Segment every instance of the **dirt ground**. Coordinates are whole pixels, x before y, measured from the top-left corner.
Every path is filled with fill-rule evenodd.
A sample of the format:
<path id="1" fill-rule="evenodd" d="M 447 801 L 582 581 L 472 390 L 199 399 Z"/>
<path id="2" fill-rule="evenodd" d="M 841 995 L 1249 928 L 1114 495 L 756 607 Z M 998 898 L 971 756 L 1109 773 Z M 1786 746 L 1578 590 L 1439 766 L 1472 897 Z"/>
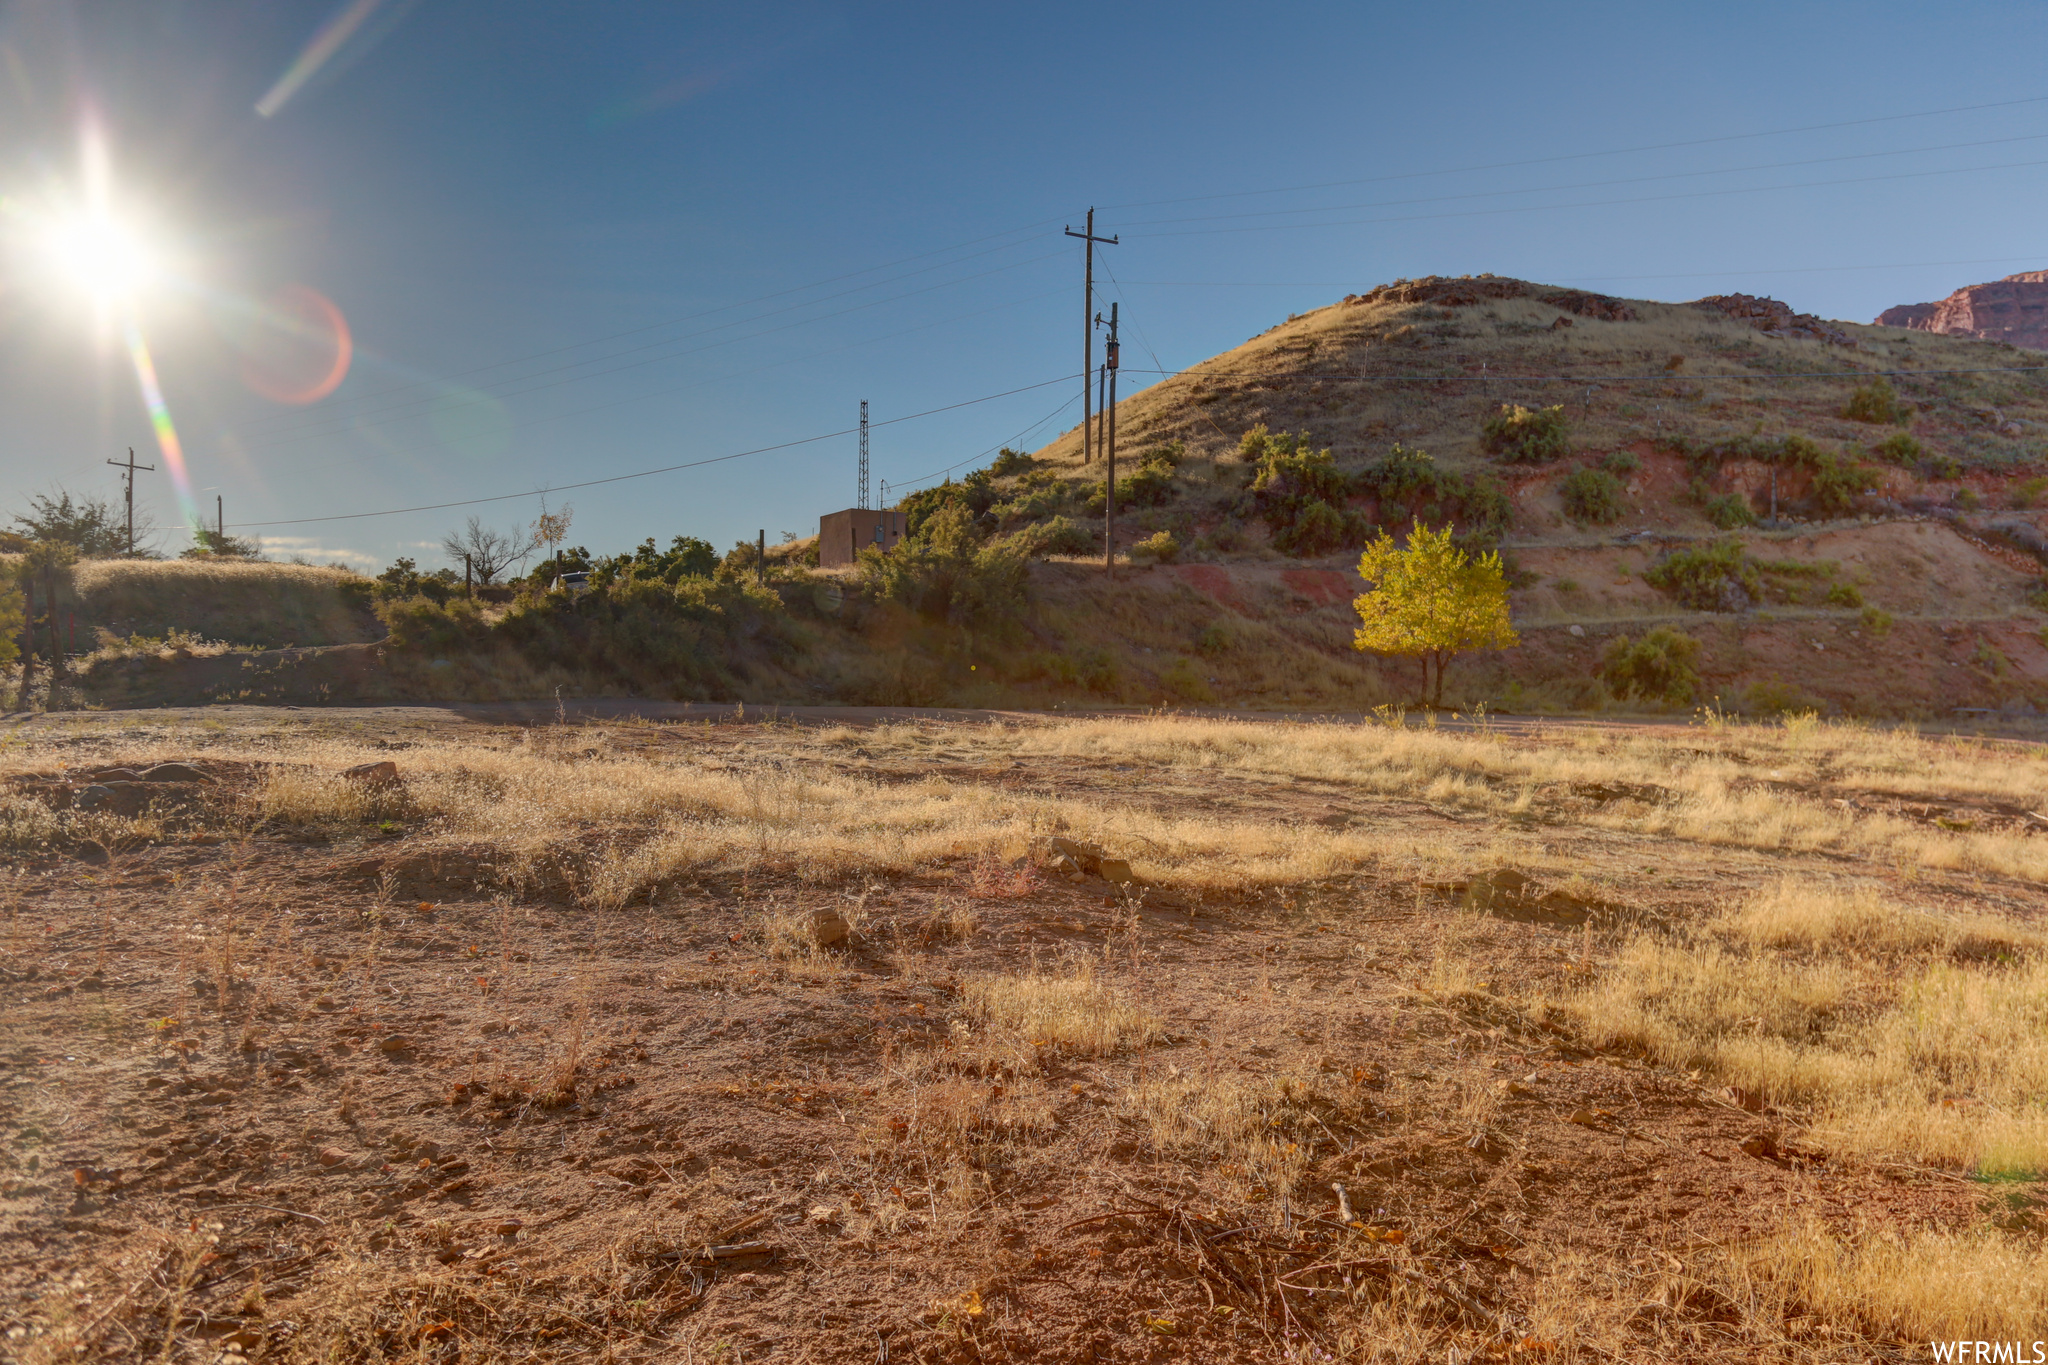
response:
<path id="1" fill-rule="evenodd" d="M 1019 862 L 960 859 L 900 876 L 832 880 L 774 866 L 664 886 L 625 908 L 594 909 L 571 879 L 510 876 L 499 852 L 390 822 L 316 837 L 225 817 L 259 768 L 209 755 L 220 746 L 341 735 L 406 765 L 408 747 L 507 740 L 517 723 L 414 710 L 263 713 L 255 710 L 54 718 L 12 731 L 16 771 L 75 778 L 169 744 L 212 777 L 175 829 L 8 856 L 0 960 L 0 1351 L 14 1359 L 247 1360 L 985 1361 L 1919 1359 L 1906 1347 L 1826 1325 L 1751 1324 L 1697 1265 L 1712 1249 L 1809 1219 L 1872 1237 L 1888 1227 L 1969 1227 L 1984 1217 L 1984 1187 L 1944 1170 L 1833 1157 L 1712 1079 L 1585 1047 L 1514 1006 L 1517 993 L 1571 987 L 1630 925 L 1698 916 L 1789 872 L 1843 873 L 1841 856 L 1685 844 L 1588 824 L 1615 793 L 1558 791 L 1517 836 L 1581 874 L 1491 896 L 1481 866 L 1368 866 L 1289 887 L 1204 895 L 1065 872 L 1048 844 Z M 738 771 L 821 763 L 881 786 L 942 781 L 1219 819 L 1471 838 L 1485 819 L 1438 799 L 1381 797 L 1338 783 L 984 753 L 914 763 L 854 745 L 823 757 L 789 724 L 730 719 L 609 731 L 608 754 Z M 966 1004 L 972 981 L 1058 971 L 1110 983 L 1157 1025 L 1099 1050 L 997 1033 Z M 1226 1091 L 1245 1094 L 1258 1140 L 1233 1150 L 1132 1101 Z M 2036 883 L 1928 870 L 1922 894 L 2032 920 L 2048 903 Z M 845 944 L 791 951 L 774 926 L 843 916 Z"/>

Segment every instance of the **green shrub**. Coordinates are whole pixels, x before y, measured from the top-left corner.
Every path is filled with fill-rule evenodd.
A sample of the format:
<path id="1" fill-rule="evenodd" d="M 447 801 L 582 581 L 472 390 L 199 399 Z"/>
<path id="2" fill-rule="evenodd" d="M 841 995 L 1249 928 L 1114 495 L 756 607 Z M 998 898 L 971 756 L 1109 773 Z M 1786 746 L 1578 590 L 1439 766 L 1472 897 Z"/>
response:
<path id="1" fill-rule="evenodd" d="M 1636 642 L 1625 635 L 1617 637 L 1606 650 L 1600 670 L 1601 679 L 1615 696 L 1684 705 L 1692 702 L 1699 683 L 1697 665 L 1702 648 L 1699 640 L 1666 626 L 1657 626 Z"/>
<path id="2" fill-rule="evenodd" d="M 1642 577 L 1647 584 L 1672 593 L 1684 604 L 1698 610 L 1716 610 L 1721 606 L 1724 582 L 1739 586 L 1752 600 L 1761 596 L 1763 589 L 1762 577 L 1739 541 L 1732 539 L 1705 546 L 1692 546 L 1674 553 L 1645 570 Z"/>
<path id="3" fill-rule="evenodd" d="M 1152 536 L 1133 545 L 1129 553 L 1130 561 L 1134 564 L 1157 563 L 1173 563 L 1177 558 L 1181 547 L 1170 531 L 1160 530 Z"/>
<path id="4" fill-rule="evenodd" d="M 1581 585 L 1571 578 L 1561 577 L 1554 581 L 1554 588 L 1561 593 L 1577 593 L 1583 590 Z"/>
<path id="5" fill-rule="evenodd" d="M 1754 525 L 1757 519 L 1747 499 L 1741 495 L 1730 493 L 1706 500 L 1703 510 L 1708 520 L 1720 530 L 1733 530 Z"/>
<path id="6" fill-rule="evenodd" d="M 1289 554 L 1306 557 L 1324 554 L 1364 540 L 1366 521 L 1344 506 L 1350 483 L 1337 467 L 1330 449 L 1314 450 L 1303 438 L 1283 436 L 1259 439 L 1263 454 L 1248 493 L 1249 506 L 1266 520 L 1275 547 Z M 1256 428 L 1246 436 L 1247 446 L 1262 429 Z"/>
<path id="7" fill-rule="evenodd" d="M 1487 451 L 1514 463 L 1545 463 L 1568 456 L 1568 426 L 1563 405 L 1531 409 L 1519 405 L 1505 404 L 1482 425 L 1482 442 Z"/>
<path id="8" fill-rule="evenodd" d="M 1576 470 L 1563 481 L 1560 488 L 1566 512 L 1575 521 L 1591 524 L 1609 524 L 1620 519 L 1625 509 L 1622 484 L 1607 470 L 1587 466 Z"/>
<path id="9" fill-rule="evenodd" d="M 1012 497 L 993 506 L 990 511 L 1000 524 L 1007 526 L 1039 521 L 1052 516 L 1068 502 L 1068 490 L 1065 486 L 1054 484 L 1019 489 Z"/>
<path id="10" fill-rule="evenodd" d="M 1873 378 L 1871 382 L 1854 390 L 1841 413 L 1846 419 L 1875 424 L 1902 424 L 1910 419 L 1913 409 L 1911 405 L 1901 403 L 1888 379 L 1881 375 Z"/>
<path id="11" fill-rule="evenodd" d="M 1414 518 L 1433 525 L 1448 521 L 1457 526 L 1460 546 L 1483 550 L 1493 548 L 1513 520 L 1513 502 L 1494 479 L 1483 473 L 1469 479 L 1441 467 L 1426 451 L 1395 445 L 1388 453 L 1373 460 L 1352 479 L 1356 490 L 1369 493 L 1379 499 L 1379 523 L 1384 526 L 1405 526 Z"/>
<path id="12" fill-rule="evenodd" d="M 601 583 L 632 578 L 657 579 L 672 586 L 685 577 L 711 577 L 719 567 L 719 556 L 710 543 L 696 537 L 676 536 L 667 550 L 658 550 L 654 538 L 648 537 L 631 554 L 601 558 L 592 565 L 595 578 Z"/>
<path id="13" fill-rule="evenodd" d="M 1272 538 L 1275 547 L 1286 553 L 1300 557 L 1313 557 L 1333 552 L 1356 538 L 1356 531 L 1347 515 L 1318 498 L 1301 505 L 1293 521 L 1279 529 Z"/>
<path id="14" fill-rule="evenodd" d="M 2024 510 L 2032 507 L 2040 498 L 2043 492 L 2048 490 L 2048 477 L 2035 476 L 2022 481 L 2014 486 L 2011 493 L 2011 506 L 2016 510 Z"/>
<path id="15" fill-rule="evenodd" d="M 418 573 L 415 560 L 401 557 L 374 579 L 373 597 L 379 602 L 400 601 L 415 597 L 424 597 L 437 604 L 446 603 L 460 583 L 451 569 L 446 568 L 427 574 Z"/>
<path id="16" fill-rule="evenodd" d="M 1874 453 L 1892 464 L 1902 467 L 1912 467 L 1923 458 L 1925 451 L 1921 442 L 1907 432 L 1898 432 L 1888 437 L 1874 447 Z"/>
<path id="17" fill-rule="evenodd" d="M 1047 521 L 1031 524 L 1014 534 L 1008 541 L 1017 552 L 1029 558 L 1043 559 L 1052 556 L 1085 556 L 1095 552 L 1096 543 L 1091 529 L 1064 516 L 1056 516 Z"/>
<path id="18" fill-rule="evenodd" d="M 1216 695 L 1207 680 L 1188 658 L 1176 658 L 1160 675 L 1161 683 L 1179 699 L 1199 703 L 1210 703 L 1216 701 Z"/>
<path id="19" fill-rule="evenodd" d="M 1979 510 L 1983 505 L 1983 498 L 1973 489 L 1965 487 L 1957 490 L 1953 499 L 1954 506 L 1961 510 L 1968 511 Z"/>
<path id="20" fill-rule="evenodd" d="M 1889 633 L 1893 624 L 1893 616 L 1887 611 L 1875 605 L 1864 605 L 1861 614 L 1862 627 L 1875 637 L 1883 637 Z"/>
<path id="21" fill-rule="evenodd" d="M 501 617 L 489 620 L 475 603 L 459 598 L 440 605 L 423 598 L 381 604 L 378 610 L 390 632 L 393 661 L 398 667 L 448 664 L 449 681 L 489 692 L 501 671 L 492 660 L 515 655 L 537 677 L 557 676 L 571 666 L 587 685 L 673 699 L 725 698 L 739 695 L 747 661 L 790 649 L 795 639 L 794 627 L 776 594 L 749 581 L 725 582 L 688 576 L 673 587 L 657 579 L 636 579 L 599 586 L 578 598 L 560 593 L 526 593 Z"/>
<path id="22" fill-rule="evenodd" d="M 1114 692 L 1118 681 L 1118 671 L 1113 656 L 1101 648 L 1083 648 L 1070 655 L 1053 655 L 1048 662 L 1054 678 L 1063 684 L 1081 686 L 1095 692 L 1107 694 Z"/>
<path id="23" fill-rule="evenodd" d="M 1025 472 L 1033 467 L 1034 461 L 1028 453 L 1003 447 L 987 470 L 992 477 L 1004 477 Z"/>
<path id="24" fill-rule="evenodd" d="M 1641 461 L 1633 452 L 1622 450 L 1610 453 L 1601 460 L 1600 467 L 1618 476 L 1634 472 L 1640 468 Z"/>
<path id="25" fill-rule="evenodd" d="M 1821 455 L 1815 464 L 1812 485 L 1813 496 L 1823 510 L 1837 513 L 1849 510 L 1860 496 L 1878 485 L 1879 479 L 1875 469 L 1850 459 L 1830 453 Z"/>
<path id="26" fill-rule="evenodd" d="M 1861 608 L 1864 604 L 1860 591 L 1854 584 L 1838 581 L 1830 586 L 1825 596 L 1825 601 L 1828 605 L 1845 608 Z"/>
<path id="27" fill-rule="evenodd" d="M 1174 469 L 1173 465 L 1157 462 L 1149 462 L 1142 465 L 1134 472 L 1118 480 L 1117 485 L 1119 507 L 1144 507 L 1161 505 L 1170 500 L 1174 492 Z"/>
<path id="28" fill-rule="evenodd" d="M 1752 715 L 1772 716 L 1817 711 L 1818 707 L 1812 698 L 1797 686 L 1773 678 L 1750 684 L 1743 692 L 1742 709 Z"/>
<path id="29" fill-rule="evenodd" d="M 1237 647 L 1237 634 L 1220 620 L 1210 625 L 1203 626 L 1201 634 L 1195 637 L 1195 652 L 1206 659 L 1220 658 Z"/>
<path id="30" fill-rule="evenodd" d="M 954 502 L 931 516 L 920 535 L 904 540 L 887 554 L 870 547 L 861 550 L 858 567 L 864 585 L 875 599 L 898 601 L 931 619 L 962 626 L 999 626 L 1011 622 L 1024 601 L 1028 558 L 1013 539 L 983 546 L 974 532 L 973 516 L 964 504 Z"/>
<path id="31" fill-rule="evenodd" d="M 1940 452 L 1929 452 L 1922 463 L 1921 472 L 1924 478 L 1936 480 L 1953 480 L 1959 478 L 1964 470 L 1961 462 L 1953 456 Z"/>

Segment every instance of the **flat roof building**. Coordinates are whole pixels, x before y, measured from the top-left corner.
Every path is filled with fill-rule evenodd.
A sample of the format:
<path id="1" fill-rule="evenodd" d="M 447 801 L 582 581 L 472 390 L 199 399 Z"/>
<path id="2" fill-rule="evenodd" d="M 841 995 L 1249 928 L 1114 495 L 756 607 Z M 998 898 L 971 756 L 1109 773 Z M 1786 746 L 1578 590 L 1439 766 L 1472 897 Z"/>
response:
<path id="1" fill-rule="evenodd" d="M 852 565 L 860 550 L 871 546 L 886 552 L 893 550 L 905 534 L 907 519 L 905 513 L 895 510 L 850 509 L 821 516 L 819 538 L 819 565 L 825 568 Z"/>

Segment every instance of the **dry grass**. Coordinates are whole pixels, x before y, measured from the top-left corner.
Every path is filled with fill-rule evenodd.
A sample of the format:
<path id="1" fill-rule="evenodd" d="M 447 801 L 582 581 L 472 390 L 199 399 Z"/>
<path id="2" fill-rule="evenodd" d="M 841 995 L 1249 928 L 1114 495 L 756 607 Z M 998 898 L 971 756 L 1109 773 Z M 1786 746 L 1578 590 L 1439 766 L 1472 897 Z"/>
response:
<path id="1" fill-rule="evenodd" d="M 1874 1231 L 1851 1241 L 1811 1223 L 1733 1247 L 1709 1276 L 1756 1323 L 1787 1323 L 1808 1339 L 1835 1333 L 1906 1342 L 1977 1340 L 2033 1342 L 2048 1319 L 2048 1249 L 2035 1237 L 1996 1232 Z"/>
<path id="2" fill-rule="evenodd" d="M 1858 853 L 1890 882 L 1776 880 L 1702 921 L 1616 939 L 1570 935 L 1578 986 L 1548 1000 L 1587 1040 L 1759 1093 L 1842 1163 L 1901 1155 L 1990 1175 L 2048 1168 L 2048 934 L 1909 894 L 1917 867 L 1993 861 L 1985 835 L 1924 829 L 1884 850 L 1878 822 L 1783 789 L 1749 788 L 1751 827 L 1681 847 L 1639 844 L 1715 781 L 1772 771 L 1813 782 L 2021 795 L 2044 771 L 2030 752 L 1993 771 L 1981 746 L 1821 725 L 1615 735 L 1489 735 L 1386 727 L 1264 726 L 1160 718 L 1053 725 L 757 731 L 717 749 L 667 743 L 628 753 L 621 734 L 557 727 L 520 742 L 431 734 L 398 754 L 405 786 L 380 792 L 338 780 L 337 769 L 391 753 L 349 740 L 190 730 L 31 734 L 3 751 L 7 768 L 198 756 L 261 763 L 228 818 L 241 831 L 341 837 L 385 821 L 405 828 L 404 853 L 478 844 L 512 870 L 574 869 L 569 924 L 641 925 L 638 903 L 713 877 L 737 889 L 739 937 L 766 955 L 764 981 L 876 992 L 850 1021 L 877 1035 L 880 1075 L 794 1078 L 853 1138 L 790 1196 L 796 1216 L 819 1202 L 850 1238 L 943 1237 L 966 1249 L 1019 1193 L 1096 1154 L 1068 1140 L 1085 1127 L 1151 1198 L 1280 1235 L 1319 1218 L 1334 1250 L 1386 1271 L 1328 1314 L 1326 1343 L 1339 1360 L 1633 1358 L 1668 1324 L 1671 1359 L 1834 1359 L 1877 1342 L 2022 1335 L 2048 1311 L 2048 1268 L 2033 1232 L 1990 1229 L 1830 1230 L 1778 1224 L 1760 1240 L 1685 1250 L 1682 1270 L 1591 1260 L 1569 1245 L 1517 1249 L 1513 1332 L 1487 1335 L 1447 1307 L 1448 1260 L 1396 1206 L 1383 1221 L 1418 1234 L 1402 1243 L 1327 1219 L 1332 1174 L 1358 1199 L 1398 1206 L 1447 1174 L 1443 1163 L 1382 1178 L 1342 1164 L 1413 1142 L 1460 1152 L 1473 1136 L 1509 1132 L 1533 1108 L 1504 1101 L 1490 1034 L 1455 1013 L 1497 976 L 1501 922 L 1464 910 L 1416 932 L 1378 993 L 1345 976 L 1380 950 L 1348 876 L 1371 869 L 1420 917 L 1424 882 L 1495 856 L 1615 875 L 1582 855 L 1593 839 L 1549 824 L 1550 853 L 1512 824 L 1574 782 L 1652 782 L 1690 797 L 1574 806 L 1572 820 L 1696 869 L 1728 866 L 1728 846 Z M 1237 1000 L 1188 1024 L 1171 972 L 1126 907 L 1104 905 L 1097 939 L 1042 966 L 975 958 L 1032 931 L 1016 902 L 1047 892 L 1018 860 L 1055 831 L 1095 841 L 1172 887 L 1290 892 L 1241 900 L 1223 913 L 1249 934 L 1299 935 L 1323 964 L 1315 1010 L 1259 962 L 1245 962 Z M 516 1335 L 570 1329 L 554 1301 L 573 1289 L 585 1322 L 656 1325 L 684 1312 L 680 1289 L 634 1258 L 639 1230 L 531 1292 L 433 1270 L 399 1276 L 369 1256 L 324 1267 L 303 1347 L 358 1359 L 448 1322 L 445 1347 L 488 1360 Z M 526 964 L 514 904 L 501 901 L 464 937 L 493 1010 L 545 988 L 552 1013 L 493 1082 L 543 1107 L 592 1090 L 614 1039 L 603 981 Z M 255 1027 L 264 990 L 289 994 L 306 964 L 287 917 L 250 898 L 233 867 L 219 883 L 185 890 L 174 982 L 192 982 L 193 1005 Z M 1295 779 L 1411 798 L 1486 820 L 1354 832 L 1271 820 L 1260 786 Z M 390 969 L 385 937 L 432 913 L 385 886 L 362 916 L 351 959 L 308 990 L 372 993 Z M 1000 754 L 1059 757 L 1063 771 L 1134 769 L 1131 786 L 1031 790 L 938 775 Z M 741 1221 L 707 1179 L 655 1213 L 671 1250 Z M 1326 1055 L 1247 1065 L 1246 1038 L 1293 1031 L 1313 1013 Z M 68 818 L 0 797 L 0 823 L 30 846 L 66 835 Z M 1241 803 L 1156 801 L 1178 784 L 1224 772 L 1240 781 Z M 850 744 L 927 769 L 921 780 L 848 773 L 838 761 Z M 147 1312 L 176 1321 L 182 1261 L 151 1262 Z M 854 926 L 850 951 L 820 950 L 810 918 L 827 901 Z M 56 1360 L 83 1340 L 52 1306 L 36 1348 Z M 411 1229 L 424 1250 L 455 1250 L 462 1238 L 447 1226 Z M 901 904 L 906 876 L 923 883 L 900 922 L 869 906 Z M 957 1303 L 997 1302 L 973 1272 Z M 731 966 L 685 968 L 715 991 Z M 1176 933 L 1178 917 L 1146 915 L 1145 934 Z M 176 1327 L 145 1338 L 179 1359 Z M 1733 1314 L 1701 1326 L 1702 1303 Z"/>
<path id="3" fill-rule="evenodd" d="M 366 609 L 361 577 L 346 569 L 260 562 L 86 560 L 74 569 L 73 582 L 79 600 L 81 628 L 104 631 L 119 641 L 137 636 L 168 641 L 174 635 L 244 646 L 320 645 L 375 639 L 382 633 Z"/>
<path id="4" fill-rule="evenodd" d="M 1839 805 L 1831 792 L 1892 789 L 1907 781 L 1928 799 L 1995 802 L 2032 810 L 2048 804 L 2048 750 L 1855 724 L 1729 725 L 1666 732 L 1559 730 L 1509 733 L 1386 725 L 1256 724 L 1182 716 L 993 728 L 965 741 L 992 752 L 1156 765 L 1163 769 L 1315 780 L 1372 794 L 1417 799 L 1493 816 L 1519 816 L 1547 791 L 1626 782 L 1666 794 L 1659 802 L 1617 801 L 1580 817 L 1585 824 L 1707 844 L 1804 852 L 1827 851 L 1874 857 L 1888 863 L 2048 879 L 2048 842 L 2020 833 L 1937 828 Z M 860 731 L 860 744 L 912 754 L 929 753 L 932 739 L 916 726 Z"/>
<path id="5" fill-rule="evenodd" d="M 1908 1157 L 1988 1173 L 2048 1169 L 2048 936 L 1998 921 L 1957 919 L 1883 901 L 1870 890 L 1787 882 L 1691 935 L 1637 935 L 1592 985 L 1560 1003 L 1590 1042 L 1640 1050 L 1671 1066 L 1698 1069 L 1804 1116 L 1815 1136 L 1835 1150 Z"/>
<path id="6" fill-rule="evenodd" d="M 962 984 L 964 1010 L 989 1030 L 1021 1040 L 1036 1048 L 1050 1048 L 1080 1056 L 1104 1056 L 1141 1044 L 1157 1035 L 1158 1019 L 1130 999 L 1126 992 L 1100 975 L 1086 958 L 1071 963 L 1065 972 L 976 977 Z"/>

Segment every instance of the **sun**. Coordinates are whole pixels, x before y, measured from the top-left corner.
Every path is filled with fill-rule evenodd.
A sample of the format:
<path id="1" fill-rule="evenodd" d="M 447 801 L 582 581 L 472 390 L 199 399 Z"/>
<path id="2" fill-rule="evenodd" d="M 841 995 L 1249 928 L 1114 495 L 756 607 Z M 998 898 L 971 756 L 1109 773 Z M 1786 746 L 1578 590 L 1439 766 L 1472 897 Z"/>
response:
<path id="1" fill-rule="evenodd" d="M 59 218 L 45 229 L 43 244 L 48 261 L 65 283 L 104 303 L 128 299 L 149 284 L 157 272 L 157 258 L 146 239 L 130 225 L 103 211 L 82 211 Z"/>

